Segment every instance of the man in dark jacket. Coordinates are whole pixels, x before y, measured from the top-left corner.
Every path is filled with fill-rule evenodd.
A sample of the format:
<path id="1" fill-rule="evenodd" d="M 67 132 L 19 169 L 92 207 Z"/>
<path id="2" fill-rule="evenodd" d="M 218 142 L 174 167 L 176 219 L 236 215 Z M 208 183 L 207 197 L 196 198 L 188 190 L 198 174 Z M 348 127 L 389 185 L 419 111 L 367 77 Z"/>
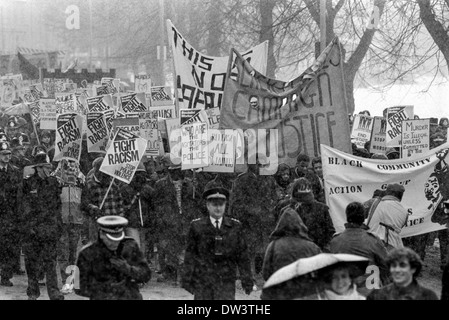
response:
<path id="1" fill-rule="evenodd" d="M 183 262 L 189 225 L 192 220 L 202 216 L 199 204 L 201 195 L 192 180 L 186 177 L 183 171 L 181 171 L 181 164 L 176 165 L 166 159 L 168 166 L 168 175 L 156 182 L 154 189 L 153 202 L 157 219 L 158 255 L 158 259 L 162 274 L 158 281 L 175 281 L 179 286 L 181 278 L 181 270 Z"/>
<path id="2" fill-rule="evenodd" d="M 23 214 L 24 240 L 23 248 L 25 257 L 25 266 L 28 278 L 28 283 L 27 294 L 30 300 L 35 300 L 40 296 L 39 283 L 38 285 L 39 273 L 42 270 L 45 274 L 48 294 L 51 300 L 63 300 L 64 298 L 60 292 L 58 287 L 56 267 L 57 255 L 57 244 L 62 232 L 61 203 L 61 188 L 56 178 L 50 175 L 52 171 L 52 165 L 46 162 L 47 153 L 41 150 L 36 156 L 36 164 L 28 168 L 23 183 L 23 199 L 24 207 Z"/>
<path id="3" fill-rule="evenodd" d="M 246 294 L 251 294 L 254 283 L 252 277 L 248 252 L 241 223 L 237 220 L 224 216 L 227 200 L 229 196 L 229 191 L 212 181 L 206 185 L 203 195 L 209 213 L 208 217 L 192 220 L 190 227 L 185 257 L 182 281 L 182 287 L 194 295 L 194 300 L 235 300 L 235 286 L 237 267 L 239 272 L 241 281 Z"/>
<path id="4" fill-rule="evenodd" d="M 371 289 L 379 289 L 380 287 L 389 283 L 389 271 L 386 265 L 387 251 L 382 241 L 375 235 L 369 232 L 369 228 L 363 224 L 365 217 L 365 210 L 364 205 L 358 202 L 351 202 L 346 208 L 347 223 L 345 225 L 346 230 L 335 236 L 330 243 L 330 251 L 333 253 L 344 253 L 357 255 L 365 257 L 370 260 L 370 265 L 376 266 L 379 270 L 373 270 L 373 277 L 377 277 L 371 281 L 371 272 L 355 280 L 360 293 L 366 296 L 371 292 Z M 368 276 L 370 278 L 367 283 Z"/>
<path id="5" fill-rule="evenodd" d="M 0 243 L 0 256 L 1 280 L 0 285 L 5 286 L 14 286 L 10 280 L 13 276 L 13 271 L 17 247 L 16 245 L 20 231 L 20 220 L 17 210 L 21 193 L 21 184 L 22 178 L 19 169 L 10 163 L 11 157 L 11 150 L 8 142 L 2 141 L 0 144 Z"/>
<path id="6" fill-rule="evenodd" d="M 79 295 L 87 297 L 93 300 L 142 300 L 142 296 L 139 291 L 139 284 L 148 282 L 151 278 L 151 272 L 147 262 L 144 257 L 135 240 L 129 237 L 125 237 L 123 229 L 128 222 L 125 218 L 117 216 L 105 216 L 98 219 L 97 222 L 99 229 L 98 240 L 82 249 L 78 256 L 77 265 L 79 272 L 79 288 L 75 288 L 75 293 Z"/>
<path id="7" fill-rule="evenodd" d="M 335 232 L 332 220 L 330 216 L 329 209 L 326 204 L 316 201 L 314 197 L 311 184 L 307 178 L 298 178 L 293 184 L 290 198 L 277 206 L 281 211 L 285 206 L 289 205 L 295 208 L 308 230 L 308 234 L 315 244 L 319 246 L 322 251 L 327 252 L 329 251 L 328 245 Z"/>

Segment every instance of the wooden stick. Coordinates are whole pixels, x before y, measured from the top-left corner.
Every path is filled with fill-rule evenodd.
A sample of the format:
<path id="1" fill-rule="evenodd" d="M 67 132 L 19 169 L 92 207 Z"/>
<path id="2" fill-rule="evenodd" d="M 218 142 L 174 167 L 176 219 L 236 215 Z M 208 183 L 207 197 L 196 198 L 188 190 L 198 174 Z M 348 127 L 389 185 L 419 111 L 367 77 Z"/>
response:
<path id="1" fill-rule="evenodd" d="M 140 196 L 138 200 L 139 206 L 139 210 L 141 223 L 142 227 L 144 226 L 143 223 L 142 211 L 141 204 Z"/>
<path id="2" fill-rule="evenodd" d="M 113 183 L 114 183 L 115 177 L 113 177 L 110 184 L 104 197 L 100 206 L 100 210 L 101 210 L 104 204 L 110 190 Z"/>

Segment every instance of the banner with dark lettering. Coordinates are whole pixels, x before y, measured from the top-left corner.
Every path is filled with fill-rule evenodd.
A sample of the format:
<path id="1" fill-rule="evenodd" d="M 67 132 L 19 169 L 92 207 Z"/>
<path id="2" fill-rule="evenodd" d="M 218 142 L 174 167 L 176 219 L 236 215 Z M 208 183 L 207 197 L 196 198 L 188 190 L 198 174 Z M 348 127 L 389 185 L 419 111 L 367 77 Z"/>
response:
<path id="1" fill-rule="evenodd" d="M 430 150 L 430 119 L 418 119 L 416 120 L 406 120 L 402 121 L 402 158 L 415 158 L 416 156 L 420 156 Z"/>
<path id="2" fill-rule="evenodd" d="M 40 106 L 39 101 L 34 101 L 36 102 L 28 103 L 27 102 L 28 109 L 29 107 L 29 112 L 31 116 L 31 118 L 33 122 L 33 126 L 37 127 L 36 126 L 40 123 Z"/>
<path id="3" fill-rule="evenodd" d="M 149 111 L 149 110 L 146 104 L 145 94 L 143 93 L 130 93 L 132 94 L 128 94 L 120 96 L 119 106 L 119 110 L 124 112 L 125 113 L 133 113 L 144 112 Z"/>
<path id="4" fill-rule="evenodd" d="M 44 94 L 42 84 L 32 84 L 34 85 L 30 85 L 25 91 L 24 96 L 24 101 L 29 103 L 37 101 L 42 98 L 44 98 Z"/>
<path id="5" fill-rule="evenodd" d="M 208 146 L 209 166 L 203 168 L 203 171 L 208 172 L 227 172 L 229 173 L 234 172 L 235 160 L 235 130 L 226 130 L 208 129 Z"/>
<path id="6" fill-rule="evenodd" d="M 157 113 L 152 111 L 150 112 L 143 112 L 139 113 L 139 118 L 140 136 L 147 140 L 148 144 L 145 153 L 146 156 L 159 156 L 160 144 L 162 142 L 158 133 L 158 126 Z"/>
<path id="7" fill-rule="evenodd" d="M 442 184 L 449 178 L 447 154 L 440 153 L 441 149 L 448 151 L 449 142 L 413 159 L 396 159 L 392 160 L 374 159 L 357 157 L 322 144 L 321 148 L 326 200 L 329 207 L 334 226 L 337 232 L 343 232 L 346 221 L 345 210 L 349 202 L 357 201 L 362 203 L 371 198 L 376 188 L 385 190 L 388 184 L 395 183 L 403 185 L 405 190 L 401 203 L 409 214 L 407 223 L 400 233 L 401 237 L 407 237 L 444 229 L 446 228 L 446 222 L 442 222 L 434 213 L 436 207 L 442 205 L 441 198 L 449 199 L 449 189 L 445 191 Z M 442 161 L 437 157 L 437 153 L 441 156 Z"/>
<path id="8" fill-rule="evenodd" d="M 77 102 L 75 94 L 69 93 L 71 94 L 63 93 L 55 93 L 55 98 L 56 110 L 58 114 L 71 113 L 82 113 L 82 111 L 78 109 Z"/>
<path id="9" fill-rule="evenodd" d="M 147 144 L 146 140 L 132 133 L 120 128 L 115 135 L 110 144 L 100 168 L 101 171 L 115 178 L 128 184 L 130 183 L 145 152 Z"/>
<path id="10" fill-rule="evenodd" d="M 56 130 L 57 124 L 56 126 L 57 108 L 55 104 L 55 99 L 40 99 L 39 101 L 40 123 L 40 129 L 45 130 Z"/>
<path id="11" fill-rule="evenodd" d="M 160 86 L 154 86 L 156 87 L 151 87 L 150 100 L 150 105 L 153 106 L 162 106 L 173 105 L 174 103 L 172 96 L 170 87 Z"/>
<path id="12" fill-rule="evenodd" d="M 351 142 L 355 144 L 359 148 L 364 148 L 366 142 L 370 141 L 371 133 L 374 121 L 373 122 L 373 117 L 368 116 L 360 114 L 356 114 L 354 117 L 354 120 L 352 128 L 351 138 Z"/>
<path id="13" fill-rule="evenodd" d="M 139 116 L 136 112 L 135 114 L 127 114 L 126 116 L 122 117 L 118 117 L 117 113 L 116 116 L 112 121 L 113 127 L 111 136 L 113 137 L 119 128 L 120 128 L 134 134 L 138 136 L 140 135 Z"/>
<path id="14" fill-rule="evenodd" d="M 297 78 L 289 82 L 285 82 L 268 78 L 258 72 L 236 51 L 232 50 L 233 59 L 230 63 L 228 70 L 228 77 L 220 117 L 220 129 L 277 129 L 279 138 L 278 145 L 279 163 L 286 163 L 292 166 L 296 165 L 296 158 L 300 153 L 315 157 L 320 155 L 320 144 L 325 144 L 346 152 L 351 150 L 348 114 L 344 85 L 340 45 L 336 37 L 318 58 L 313 65 Z M 235 72 L 231 72 L 231 66 L 234 67 Z"/>
<path id="15" fill-rule="evenodd" d="M 190 169 L 201 168 L 209 165 L 208 146 L 208 134 L 207 123 L 203 122 L 195 122 L 187 124 L 181 126 L 181 133 L 182 155 L 182 170 L 186 170 Z"/>
<path id="16" fill-rule="evenodd" d="M 161 106 L 151 107 L 150 110 L 152 112 L 156 112 L 158 117 L 166 119 L 170 119 L 177 118 L 177 117 L 174 104 L 169 106 Z"/>
<path id="17" fill-rule="evenodd" d="M 81 153 L 82 136 L 83 128 L 83 116 L 75 113 L 69 113 L 65 114 L 57 114 L 57 125 L 55 147 L 55 155 L 53 161 L 59 161 L 63 159 L 79 161 Z"/>
<path id="18" fill-rule="evenodd" d="M 372 153 L 378 153 L 385 154 L 386 152 L 386 120 L 384 117 L 380 117 L 376 116 L 374 118 L 371 135 L 370 144 L 370 148 L 369 152 Z"/>
<path id="19" fill-rule="evenodd" d="M 102 89 L 104 93 L 105 94 L 116 94 L 120 92 L 120 79 L 116 79 L 107 77 L 103 77 L 101 80 L 101 85 L 106 87 L 106 89 Z M 97 95 L 101 95 L 98 92 L 97 90 Z"/>
<path id="20" fill-rule="evenodd" d="M 106 153 L 106 148 L 108 141 L 109 134 L 108 128 L 106 122 L 104 113 L 100 112 L 93 112 L 87 114 L 87 142 L 88 152 L 90 153 L 94 152 L 99 153 Z"/>
<path id="21" fill-rule="evenodd" d="M 174 63 L 176 78 L 176 95 L 178 109 L 191 108 L 207 109 L 217 107 L 221 107 L 225 83 L 226 73 L 229 57 L 216 57 L 208 56 L 200 52 L 190 45 L 169 20 L 167 20 L 167 31 L 168 39 L 171 45 Z M 268 47 L 268 40 L 241 54 L 262 74 L 266 73 Z"/>
<path id="22" fill-rule="evenodd" d="M 204 109 L 181 109 L 180 112 L 180 122 L 181 126 L 184 125 L 190 124 L 196 122 L 202 122 L 207 124 L 208 122 L 208 118 L 206 113 Z"/>
<path id="23" fill-rule="evenodd" d="M 208 109 L 205 110 L 208 120 L 208 128 L 211 129 L 217 129 L 219 128 L 220 116 L 220 110 L 217 106 L 216 108 L 212 108 Z"/>
<path id="24" fill-rule="evenodd" d="M 386 146 L 389 147 L 401 147 L 401 141 L 402 121 L 414 118 L 414 106 L 395 106 L 387 109 L 387 123 Z"/>
<path id="25" fill-rule="evenodd" d="M 108 94 L 106 95 L 91 97 L 87 98 L 87 104 L 88 112 L 103 112 L 110 109 L 114 109 L 113 107 L 112 96 Z"/>

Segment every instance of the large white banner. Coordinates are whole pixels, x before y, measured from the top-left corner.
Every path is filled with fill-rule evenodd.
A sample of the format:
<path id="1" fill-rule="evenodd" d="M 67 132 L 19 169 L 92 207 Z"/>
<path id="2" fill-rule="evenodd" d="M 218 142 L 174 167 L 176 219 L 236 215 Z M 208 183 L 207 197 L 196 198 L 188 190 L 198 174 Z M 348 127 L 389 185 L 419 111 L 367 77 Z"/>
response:
<path id="1" fill-rule="evenodd" d="M 401 237 L 408 237 L 443 229 L 447 227 L 430 221 L 435 209 L 439 204 L 443 196 L 447 199 L 447 195 L 443 195 L 440 187 L 443 181 L 449 179 L 449 173 L 435 172 L 435 165 L 442 164 L 435 154 L 439 151 L 449 148 L 449 142 L 439 147 L 431 150 L 419 157 L 412 159 L 400 159 L 390 160 L 362 158 L 351 155 L 325 145 L 321 144 L 321 152 L 325 184 L 326 202 L 329 207 L 334 226 L 337 232 L 343 232 L 346 221 L 345 210 L 347 205 L 352 201 L 364 202 L 371 198 L 375 189 L 386 189 L 387 185 L 391 183 L 402 184 L 406 189 L 401 203 L 409 213 L 408 222 L 401 232 Z M 449 163 L 449 158 L 444 160 Z"/>
<path id="2" fill-rule="evenodd" d="M 171 22 L 167 19 L 167 34 L 172 50 L 176 75 L 176 96 L 179 109 L 188 108 L 192 108 L 207 109 L 221 106 L 228 64 L 229 56 L 219 57 L 208 56 L 198 51 L 188 43 Z M 263 74 L 266 74 L 268 47 L 268 40 L 241 54 L 251 63 L 256 70 Z"/>

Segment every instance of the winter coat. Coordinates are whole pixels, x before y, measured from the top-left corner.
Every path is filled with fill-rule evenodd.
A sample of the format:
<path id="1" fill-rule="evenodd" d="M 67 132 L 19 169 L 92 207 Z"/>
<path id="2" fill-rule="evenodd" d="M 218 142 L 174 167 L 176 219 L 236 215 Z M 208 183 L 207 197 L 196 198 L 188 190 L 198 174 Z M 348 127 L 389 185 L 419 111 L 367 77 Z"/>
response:
<path id="1" fill-rule="evenodd" d="M 235 296 L 235 283 L 238 269 L 243 288 L 250 290 L 253 286 L 248 249 L 244 236 L 244 231 L 240 222 L 231 218 L 223 217 L 221 226 L 218 231 L 211 222 L 210 216 L 191 221 L 183 269 L 182 283 L 182 287 L 195 295 L 195 298 L 212 298 L 207 296 L 211 288 L 215 294 L 232 300 Z M 219 245 L 222 251 L 222 255 L 216 255 L 216 244 Z M 216 243 L 216 236 L 222 237 L 221 244 Z"/>
<path id="2" fill-rule="evenodd" d="M 51 175 L 43 179 L 36 172 L 28 178 L 23 180 L 23 202 L 24 208 L 22 221 L 25 232 L 25 239 L 28 241 L 56 241 L 61 237 L 62 231 L 61 204 L 61 188 L 56 178 Z"/>
<path id="3" fill-rule="evenodd" d="M 372 232 L 385 242 L 388 242 L 389 245 L 396 248 L 401 248 L 404 246 L 400 235 L 402 228 L 406 225 L 408 218 L 408 213 L 407 211 L 396 197 L 389 195 L 387 195 L 382 198 L 374 212 L 368 226 Z M 391 226 L 395 229 L 388 232 L 388 240 L 386 236 L 386 228 L 380 224 L 381 222 Z"/>
<path id="4" fill-rule="evenodd" d="M 271 241 L 268 246 L 265 255 L 262 270 L 262 274 L 265 281 L 276 271 L 285 266 L 301 258 L 313 256 L 321 252 L 320 248 L 314 243 L 312 241 L 307 234 L 308 230 L 294 209 L 287 207 L 283 212 L 276 227 L 270 237 Z"/>
<path id="5" fill-rule="evenodd" d="M 142 300 L 138 284 L 148 282 L 151 278 L 151 271 L 139 248 L 137 243 L 131 238 L 125 237 L 114 252 L 108 249 L 100 239 L 84 248 L 79 254 L 77 262 L 77 266 L 79 269 L 79 289 L 75 289 L 75 293 L 82 296 L 88 297 L 92 300 Z M 114 258 L 124 258 L 130 267 L 130 271 L 126 273 L 115 268 L 109 259 Z"/>
<path id="6" fill-rule="evenodd" d="M 1 171 L 0 174 L 0 235 L 17 233 L 21 228 L 20 212 L 17 210 L 22 199 L 22 176 L 18 168 L 8 163 L 6 172 Z"/>
<path id="7" fill-rule="evenodd" d="M 295 209 L 308 229 L 308 235 L 313 241 L 313 242 L 319 246 L 322 251 L 329 252 L 328 246 L 330 241 L 335 233 L 335 229 L 329 212 L 329 208 L 326 204 L 316 201 L 312 193 L 307 193 L 302 195 L 299 199 L 290 199 L 282 204 L 284 206 L 290 206 Z"/>
<path id="8" fill-rule="evenodd" d="M 372 291 L 368 296 L 366 300 L 438 300 L 436 293 L 429 289 L 422 287 L 416 280 L 412 280 L 414 281 L 408 286 L 404 288 L 400 287 L 393 283 L 381 288 L 382 289 Z"/>
<path id="9" fill-rule="evenodd" d="M 389 283 L 389 271 L 386 264 L 387 252 L 383 242 L 375 235 L 369 231 L 369 229 L 364 225 L 360 225 L 349 223 L 345 224 L 346 229 L 341 233 L 334 236 L 330 243 L 330 249 L 331 253 L 342 253 L 358 255 L 368 258 L 370 261 L 370 265 L 374 265 L 379 268 L 380 274 L 381 284 L 385 285 L 385 284 Z M 368 274 L 360 277 L 356 282 L 359 288 L 364 288 Z"/>
<path id="10" fill-rule="evenodd" d="M 124 216 L 128 221 L 127 227 L 132 228 L 136 228 L 149 227 L 155 224 L 155 219 L 154 210 L 152 207 L 152 197 L 153 189 L 147 184 L 146 184 L 139 188 L 133 185 L 133 181 L 128 185 L 124 185 L 121 189 L 121 193 L 123 198 L 123 202 L 125 207 Z M 139 204 L 139 198 L 140 200 L 140 205 L 142 212 L 143 227 L 141 222 Z"/>

